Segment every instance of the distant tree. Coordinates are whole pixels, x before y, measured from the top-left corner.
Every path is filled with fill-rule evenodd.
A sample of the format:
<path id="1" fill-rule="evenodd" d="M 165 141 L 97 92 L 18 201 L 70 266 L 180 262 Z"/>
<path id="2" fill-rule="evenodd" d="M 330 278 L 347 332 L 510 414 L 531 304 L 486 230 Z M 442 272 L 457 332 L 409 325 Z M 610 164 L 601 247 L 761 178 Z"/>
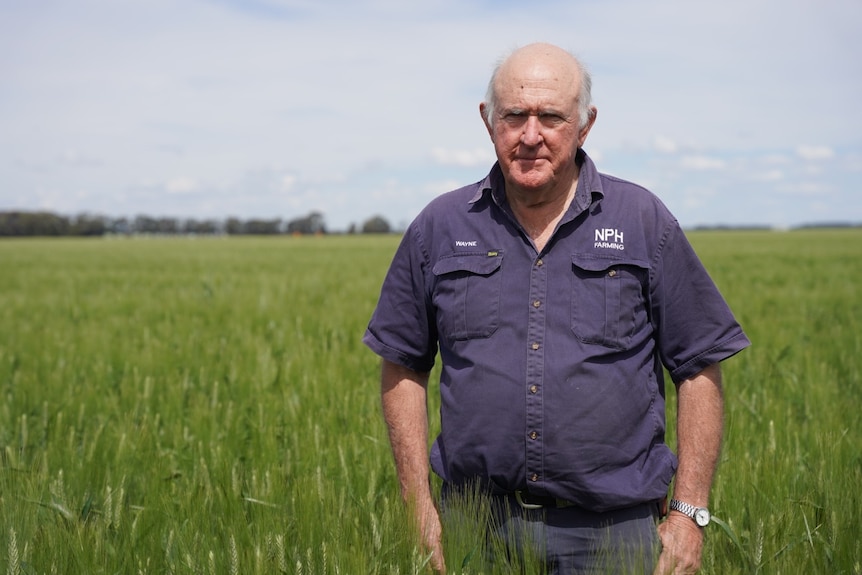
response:
<path id="1" fill-rule="evenodd" d="M 75 217 L 70 223 L 69 233 L 72 235 L 85 236 L 101 236 L 105 234 L 108 229 L 106 217 L 83 213 Z"/>
<path id="2" fill-rule="evenodd" d="M 218 232 L 218 223 L 214 220 L 198 220 L 191 218 L 185 221 L 182 225 L 183 231 L 188 234 L 212 235 Z"/>
<path id="3" fill-rule="evenodd" d="M 132 229 L 132 225 L 127 218 L 123 217 L 112 220 L 109 225 L 109 231 L 118 234 L 127 234 L 131 233 Z"/>
<path id="4" fill-rule="evenodd" d="M 292 234 L 301 234 L 305 235 L 320 234 L 326 233 L 324 218 L 322 214 L 318 212 L 312 212 L 306 216 L 289 221 L 287 225 L 287 233 Z"/>
<path id="5" fill-rule="evenodd" d="M 180 232 L 180 226 L 178 218 L 166 217 L 162 217 L 157 219 L 157 232 L 165 234 L 175 234 Z"/>
<path id="6" fill-rule="evenodd" d="M 156 219 L 145 215 L 137 215 L 133 221 L 132 228 L 135 233 L 158 233 L 158 223 Z"/>
<path id="7" fill-rule="evenodd" d="M 0 212 L 0 236 L 56 236 L 68 234 L 70 225 L 68 218 L 48 212 L 27 212 L 11 211 L 9 212 Z"/>
<path id="8" fill-rule="evenodd" d="M 281 219 L 265 220 L 257 219 L 253 219 L 246 222 L 245 227 L 245 233 L 257 235 L 271 235 L 280 233 L 281 225 Z"/>
<path id="9" fill-rule="evenodd" d="M 244 224 L 238 218 L 234 217 L 229 217 L 225 222 L 225 232 L 228 234 L 233 235 L 244 234 Z"/>
<path id="10" fill-rule="evenodd" d="M 386 234 L 391 232 L 391 227 L 388 221 L 381 216 L 377 215 L 372 217 L 364 222 L 362 226 L 362 233 L 367 234 Z"/>

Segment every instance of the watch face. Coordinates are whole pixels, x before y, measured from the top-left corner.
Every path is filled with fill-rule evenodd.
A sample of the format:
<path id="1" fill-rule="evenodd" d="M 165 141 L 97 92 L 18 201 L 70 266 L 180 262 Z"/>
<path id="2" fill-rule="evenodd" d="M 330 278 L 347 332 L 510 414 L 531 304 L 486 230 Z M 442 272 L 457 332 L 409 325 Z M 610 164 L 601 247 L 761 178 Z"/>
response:
<path id="1" fill-rule="evenodd" d="M 709 524 L 710 520 L 710 514 L 708 510 L 703 508 L 700 508 L 695 511 L 695 521 L 699 526 L 704 527 Z"/>

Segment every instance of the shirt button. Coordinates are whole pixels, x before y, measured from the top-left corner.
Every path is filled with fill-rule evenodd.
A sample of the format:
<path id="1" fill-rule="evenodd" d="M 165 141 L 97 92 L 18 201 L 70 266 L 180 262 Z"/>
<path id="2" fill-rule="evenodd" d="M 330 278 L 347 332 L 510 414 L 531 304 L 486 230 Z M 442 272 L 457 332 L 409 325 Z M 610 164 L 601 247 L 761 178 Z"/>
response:
<path id="1" fill-rule="evenodd" d="M 609 276 L 611 277 L 615 277 L 617 273 L 616 270 L 610 270 L 608 273 Z"/>
<path id="2" fill-rule="evenodd" d="M 541 304 L 540 300 L 534 300 L 532 304 L 534 308 L 538 308 L 542 305 Z"/>
<path id="3" fill-rule="evenodd" d="M 543 261 L 542 259 L 538 259 L 536 262 L 536 266 L 541 267 L 543 265 Z"/>
<path id="4" fill-rule="evenodd" d="M 531 385 L 529 389 L 532 394 L 533 394 L 537 393 L 538 389 L 537 385 L 533 384 L 534 385 Z"/>
<path id="5" fill-rule="evenodd" d="M 538 435 L 536 431 L 531 431 L 529 435 L 530 439 L 534 440 L 537 439 Z"/>
<path id="6" fill-rule="evenodd" d="M 538 475 L 534 473 L 530 476 L 530 480 L 533 482 L 537 482 L 539 477 L 538 476 Z"/>
<path id="7" fill-rule="evenodd" d="M 531 349 L 534 350 L 538 350 L 539 348 L 539 344 L 535 342 L 531 344 Z"/>

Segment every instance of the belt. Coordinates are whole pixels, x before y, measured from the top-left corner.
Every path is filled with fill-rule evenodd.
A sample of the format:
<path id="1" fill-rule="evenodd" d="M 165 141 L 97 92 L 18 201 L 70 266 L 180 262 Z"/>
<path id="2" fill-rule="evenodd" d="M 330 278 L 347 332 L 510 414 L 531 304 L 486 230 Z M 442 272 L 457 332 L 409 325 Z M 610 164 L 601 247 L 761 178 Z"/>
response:
<path id="1" fill-rule="evenodd" d="M 527 509 L 558 508 L 563 508 L 575 506 L 575 504 L 566 500 L 549 496 L 543 496 L 532 494 L 526 491 L 515 491 L 513 495 L 516 501 L 522 508 Z"/>

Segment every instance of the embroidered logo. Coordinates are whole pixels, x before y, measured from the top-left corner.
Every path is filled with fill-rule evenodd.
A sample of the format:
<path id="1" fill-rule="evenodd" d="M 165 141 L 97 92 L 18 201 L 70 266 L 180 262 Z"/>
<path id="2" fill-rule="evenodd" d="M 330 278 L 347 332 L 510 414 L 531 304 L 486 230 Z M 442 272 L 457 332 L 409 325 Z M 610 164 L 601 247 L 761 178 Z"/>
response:
<path id="1" fill-rule="evenodd" d="M 601 229 L 596 229 L 594 239 L 594 248 L 613 249 L 622 251 L 624 249 L 624 235 L 622 231 L 612 228 L 605 228 Z"/>
<path id="2" fill-rule="evenodd" d="M 474 240 L 475 241 L 455 241 L 455 246 L 458 247 L 477 247 L 478 243 L 478 242 Z"/>

